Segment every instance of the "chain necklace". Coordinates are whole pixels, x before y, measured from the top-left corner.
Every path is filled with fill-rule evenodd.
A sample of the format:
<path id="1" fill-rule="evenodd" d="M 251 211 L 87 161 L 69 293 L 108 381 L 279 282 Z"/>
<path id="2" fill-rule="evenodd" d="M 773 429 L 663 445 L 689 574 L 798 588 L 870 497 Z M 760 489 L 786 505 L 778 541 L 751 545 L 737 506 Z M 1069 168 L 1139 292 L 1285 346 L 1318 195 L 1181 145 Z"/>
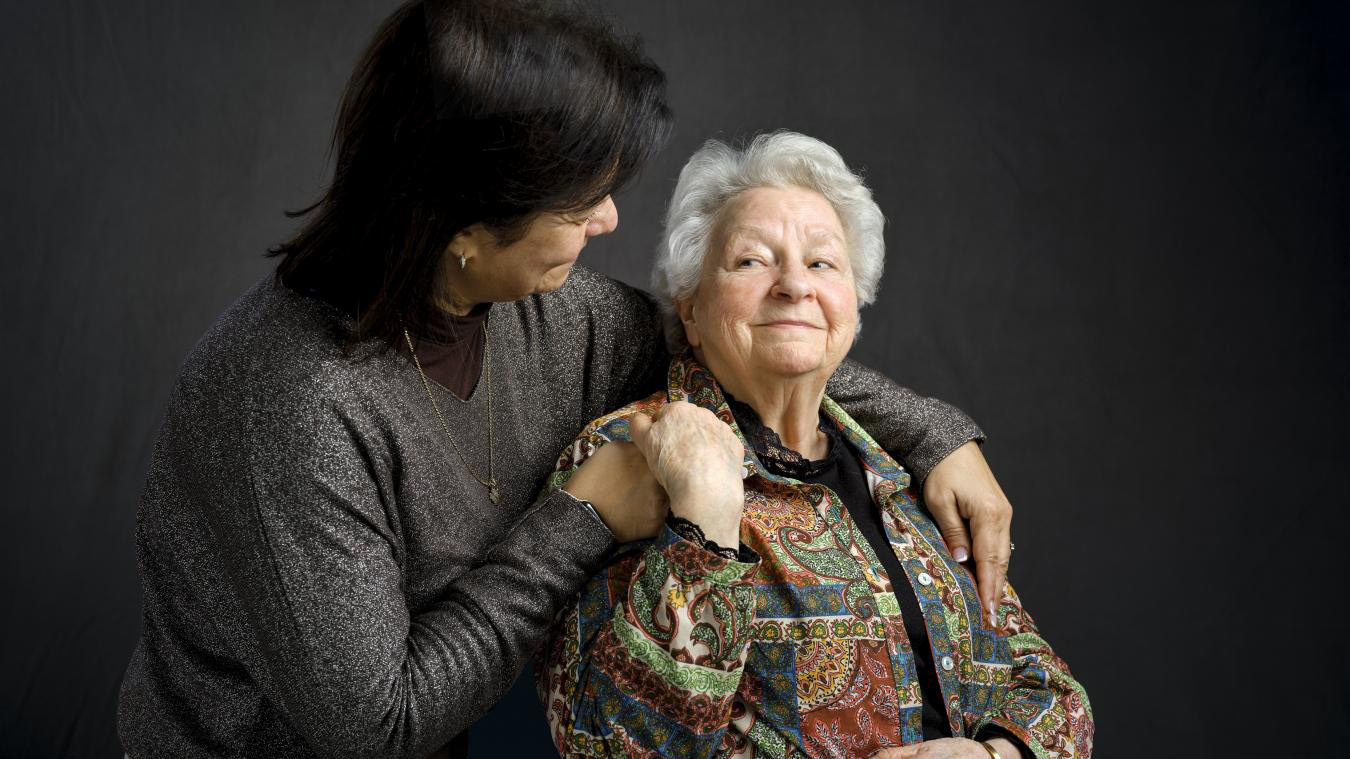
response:
<path id="1" fill-rule="evenodd" d="M 444 431 L 465 468 L 480 484 L 487 488 L 490 501 L 495 505 L 499 503 L 500 495 L 497 482 L 494 475 L 493 436 L 492 391 L 490 351 L 486 321 L 482 326 L 484 338 L 484 355 L 485 379 L 487 383 L 488 407 L 489 458 L 487 479 L 480 477 L 469 464 L 452 434 L 433 392 L 428 379 L 417 356 L 410 334 L 405 326 L 403 332 L 411 355 L 429 399 Z"/>

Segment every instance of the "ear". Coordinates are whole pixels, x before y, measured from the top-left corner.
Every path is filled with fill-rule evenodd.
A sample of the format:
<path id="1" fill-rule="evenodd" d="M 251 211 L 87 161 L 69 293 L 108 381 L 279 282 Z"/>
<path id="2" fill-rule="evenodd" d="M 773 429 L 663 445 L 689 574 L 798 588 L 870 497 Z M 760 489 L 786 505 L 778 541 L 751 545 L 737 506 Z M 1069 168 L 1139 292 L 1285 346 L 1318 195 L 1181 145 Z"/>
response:
<path id="1" fill-rule="evenodd" d="M 692 348 L 701 348 L 701 336 L 698 325 L 694 315 L 694 309 L 693 298 L 675 300 L 675 310 L 684 328 L 686 339 Z"/>
<path id="2" fill-rule="evenodd" d="M 471 261 L 481 255 L 494 240 L 493 235 L 479 222 L 459 231 L 452 239 L 446 249 L 446 253 L 457 259 L 462 258 Z M 457 260 L 453 262 L 458 267 Z"/>

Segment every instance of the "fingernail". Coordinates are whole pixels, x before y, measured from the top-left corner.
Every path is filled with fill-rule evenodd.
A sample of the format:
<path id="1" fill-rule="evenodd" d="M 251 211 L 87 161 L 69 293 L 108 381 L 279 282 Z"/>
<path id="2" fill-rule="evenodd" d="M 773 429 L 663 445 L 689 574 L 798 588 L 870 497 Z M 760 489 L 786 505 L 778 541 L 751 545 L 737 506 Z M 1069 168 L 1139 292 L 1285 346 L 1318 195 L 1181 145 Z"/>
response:
<path id="1" fill-rule="evenodd" d="M 989 617 L 991 622 L 995 621 L 997 616 L 995 604 L 992 601 L 988 606 Z"/>
<path id="2" fill-rule="evenodd" d="M 958 546 L 953 553 L 954 558 L 960 563 L 963 563 L 968 560 L 969 556 L 967 549 L 962 546 Z"/>

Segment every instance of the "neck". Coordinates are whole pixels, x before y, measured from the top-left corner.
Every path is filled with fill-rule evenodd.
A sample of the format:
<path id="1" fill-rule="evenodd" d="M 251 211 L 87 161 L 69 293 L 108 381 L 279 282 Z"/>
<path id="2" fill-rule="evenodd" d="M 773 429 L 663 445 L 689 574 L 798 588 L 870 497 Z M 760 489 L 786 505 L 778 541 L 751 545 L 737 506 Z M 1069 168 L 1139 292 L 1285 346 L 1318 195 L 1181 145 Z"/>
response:
<path id="1" fill-rule="evenodd" d="M 752 407 L 765 425 L 776 433 L 785 445 L 809 460 L 822 459 L 828 452 L 828 437 L 819 430 L 819 414 L 825 386 L 825 378 L 814 373 L 790 378 L 759 376 L 752 380 L 742 377 L 736 372 L 720 372 L 705 362 L 701 352 L 696 350 L 695 357 L 713 372 L 719 384 L 738 400 Z"/>
<path id="2" fill-rule="evenodd" d="M 448 288 L 444 296 L 438 295 L 434 297 L 433 302 L 436 307 L 454 316 L 465 316 L 478 304 L 470 300 L 459 297 L 452 288 Z"/>
<path id="3" fill-rule="evenodd" d="M 444 285 L 433 297 L 433 305 L 454 316 L 464 316 L 476 306 L 487 299 L 475 297 L 466 272 L 460 267 L 456 256 L 446 254 L 442 258 L 437 274 L 438 280 Z"/>

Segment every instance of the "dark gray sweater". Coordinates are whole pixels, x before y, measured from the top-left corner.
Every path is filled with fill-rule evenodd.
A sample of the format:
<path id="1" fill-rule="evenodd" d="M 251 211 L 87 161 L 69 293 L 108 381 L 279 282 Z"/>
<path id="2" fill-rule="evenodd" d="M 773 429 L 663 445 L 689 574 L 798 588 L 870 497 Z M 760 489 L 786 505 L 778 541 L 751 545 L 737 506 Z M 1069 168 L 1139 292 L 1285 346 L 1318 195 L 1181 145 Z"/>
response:
<path id="1" fill-rule="evenodd" d="M 393 351 L 344 355 L 338 337 L 351 321 L 332 307 L 264 279 L 221 316 L 184 362 L 154 453 L 139 514 L 138 551 L 144 594 L 143 629 L 123 683 L 119 709 L 120 738 L 131 757 L 425 757 L 479 717 L 502 696 L 542 639 L 554 615 L 602 561 L 612 542 L 603 524 L 564 493 L 532 502 L 560 452 L 589 420 L 659 388 L 666 363 L 657 308 L 647 295 L 579 267 L 561 291 L 492 307 L 489 323 L 495 462 L 503 500 L 495 507 L 452 450 L 413 366 Z M 827 391 L 919 476 L 980 430 L 953 408 L 909 392 L 854 364 L 845 363 Z M 482 380 L 467 402 L 433 386 L 456 440 L 476 472 L 487 472 L 487 383 Z"/>

